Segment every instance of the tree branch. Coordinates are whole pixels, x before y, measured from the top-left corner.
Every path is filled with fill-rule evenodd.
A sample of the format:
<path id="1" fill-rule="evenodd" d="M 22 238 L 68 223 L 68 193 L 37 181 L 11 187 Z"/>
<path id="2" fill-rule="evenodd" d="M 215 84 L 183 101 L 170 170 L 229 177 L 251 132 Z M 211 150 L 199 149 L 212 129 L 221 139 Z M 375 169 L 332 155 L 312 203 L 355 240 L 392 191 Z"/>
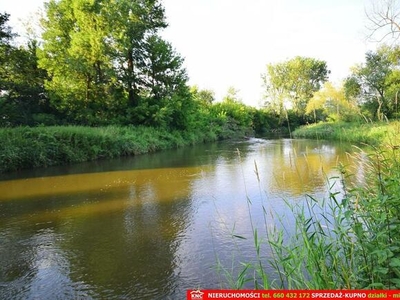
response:
<path id="1" fill-rule="evenodd" d="M 372 39 L 377 36 L 382 35 L 380 38 L 378 36 L 378 42 L 381 42 L 387 39 L 391 36 L 391 40 L 395 41 L 399 40 L 400 36 L 400 9 L 395 5 L 397 0 L 382 0 L 377 4 L 373 2 L 370 12 L 365 9 L 365 13 L 369 23 L 365 27 L 371 32 L 367 37 L 368 39 Z"/>

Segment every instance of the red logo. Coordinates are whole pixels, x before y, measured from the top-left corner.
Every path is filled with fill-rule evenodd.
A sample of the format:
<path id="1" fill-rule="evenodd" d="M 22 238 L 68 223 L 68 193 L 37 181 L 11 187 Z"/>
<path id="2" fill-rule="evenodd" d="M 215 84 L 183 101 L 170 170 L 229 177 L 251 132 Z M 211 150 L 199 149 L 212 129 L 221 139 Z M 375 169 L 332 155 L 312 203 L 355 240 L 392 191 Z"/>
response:
<path id="1" fill-rule="evenodd" d="M 199 290 L 195 290 L 190 292 L 190 298 L 188 299 L 193 300 L 201 300 L 203 299 L 203 295 L 204 293 Z"/>

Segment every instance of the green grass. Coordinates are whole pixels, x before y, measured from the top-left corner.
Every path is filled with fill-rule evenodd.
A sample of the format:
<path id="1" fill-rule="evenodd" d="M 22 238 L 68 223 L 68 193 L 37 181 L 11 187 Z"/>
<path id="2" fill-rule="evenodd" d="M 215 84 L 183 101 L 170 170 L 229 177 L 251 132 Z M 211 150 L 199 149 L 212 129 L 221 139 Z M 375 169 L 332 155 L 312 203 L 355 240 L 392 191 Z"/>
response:
<path id="1" fill-rule="evenodd" d="M 168 131 L 164 129 L 140 126 L 136 127 L 129 126 L 86 127 L 82 126 L 56 126 L 52 127 L 34 127 L 0 128 L 0 173 L 29 168 L 44 167 L 102 159 L 106 159 L 124 156 L 136 155 L 203 142 L 218 140 L 220 136 L 211 131 L 199 130 L 190 132 L 178 131 Z"/>
<path id="2" fill-rule="evenodd" d="M 334 123 L 321 123 L 304 126 L 295 130 L 292 135 L 296 138 L 301 138 L 320 139 L 335 140 L 353 143 L 354 144 L 365 144 L 377 146 L 383 143 L 393 144 L 394 137 L 400 133 L 400 122 L 364 123 L 353 123 L 338 122 Z"/>
<path id="3" fill-rule="evenodd" d="M 399 123 L 371 124 L 361 126 L 363 133 L 352 124 L 324 124 L 309 126 L 301 131 L 303 137 L 322 137 L 321 128 L 326 137 L 338 138 L 341 131 L 349 133 L 354 142 L 367 143 L 380 146 L 370 146 L 367 152 L 361 152 L 352 158 L 357 162 L 357 168 L 365 170 L 364 182 L 359 182 L 355 175 L 357 170 L 348 169 L 344 166 L 338 166 L 341 176 L 334 178 L 325 178 L 331 194 L 325 199 L 317 199 L 311 195 L 305 195 L 305 202 L 294 204 L 287 201 L 288 212 L 295 217 L 294 233 L 288 236 L 289 230 L 278 216 L 264 210 L 264 217 L 275 220 L 275 226 L 261 233 L 253 226 L 253 236 L 255 251 L 253 262 L 240 262 L 243 272 L 237 273 L 235 278 L 231 273 L 229 282 L 234 283 L 234 288 L 243 288 L 245 283 L 253 282 L 256 289 L 400 289 L 400 150 L 397 146 L 400 142 L 398 135 Z M 272 275 L 265 272 L 266 266 L 272 266 L 280 279 L 272 282 L 268 279 Z M 271 253 L 268 260 L 264 258 L 266 252 Z M 254 173 L 259 176 L 256 164 Z M 250 207 L 252 202 L 246 199 Z M 340 188 L 335 187 L 340 184 Z"/>

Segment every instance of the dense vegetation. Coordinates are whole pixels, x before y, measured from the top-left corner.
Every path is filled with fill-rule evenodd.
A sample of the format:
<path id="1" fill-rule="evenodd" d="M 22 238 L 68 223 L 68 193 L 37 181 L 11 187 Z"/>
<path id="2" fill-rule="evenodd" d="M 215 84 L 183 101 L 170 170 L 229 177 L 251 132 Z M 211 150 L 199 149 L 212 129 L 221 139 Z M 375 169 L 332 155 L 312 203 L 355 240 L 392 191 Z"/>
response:
<path id="1" fill-rule="evenodd" d="M 378 147 L 383 145 L 397 147 L 396 143 L 400 142 L 395 136 L 399 134 L 400 124 L 396 121 L 391 122 L 379 122 L 369 123 L 361 122 L 357 123 L 341 122 L 330 122 L 314 124 L 298 128 L 293 132 L 293 136 L 297 138 L 325 139 L 330 140 L 335 140 L 352 143 L 353 144 L 365 146 L 365 145 Z"/>
<path id="2" fill-rule="evenodd" d="M 194 134 L 178 131 L 170 131 L 141 126 L 133 127 L 110 126 L 97 128 L 80 126 L 50 126 L 31 128 L 27 127 L 11 128 L 0 130 L 0 138 L 2 142 L 0 146 L 0 173 L 31 167 L 39 167 L 86 161 L 98 159 L 115 158 L 113 157 L 141 154 L 169 148 L 178 147 L 198 142 L 215 140 L 217 135 L 213 130 L 204 133 L 200 132 Z"/>
<path id="3" fill-rule="evenodd" d="M 340 166 L 341 175 L 340 180 L 344 193 L 339 193 L 331 178 L 327 183 L 332 191 L 327 199 L 316 199 L 308 195 L 306 208 L 292 207 L 293 211 L 297 216 L 297 236 L 287 245 L 273 243 L 273 247 L 281 264 L 279 268 L 283 275 L 289 275 L 284 283 L 291 287 L 304 287 L 316 289 L 400 289 L 400 283 L 400 213 L 399 209 L 400 201 L 400 167 L 399 139 L 400 125 L 397 121 L 392 123 L 368 124 L 361 125 L 357 124 L 327 124 L 307 127 L 297 131 L 295 135 L 321 138 L 320 132 L 324 132 L 324 138 L 344 140 L 363 145 L 364 150 L 352 158 L 357 162 L 357 168 L 364 170 L 364 179 L 357 178 L 358 170 Z M 291 272 L 293 265 L 303 266 L 307 272 Z"/>
<path id="4" fill-rule="evenodd" d="M 160 36 L 159 32 L 167 26 L 164 9 L 160 2 L 155 0 L 120 1 L 51 0 L 45 4 L 44 15 L 40 21 L 42 30 L 40 39 L 27 41 L 25 45 L 16 45 L 15 39 L 16 35 L 7 24 L 9 17 L 8 13 L 0 13 L 0 127 L 6 128 L 23 126 L 36 127 L 46 135 L 45 126 L 64 126 L 60 131 L 67 131 L 69 126 L 103 127 L 99 132 L 108 126 L 127 127 L 129 131 L 144 126 L 158 130 L 161 138 L 164 132 L 180 131 L 182 136 L 199 134 L 198 141 L 228 138 L 237 135 L 267 134 L 273 131 L 289 133 L 301 125 L 323 121 L 383 120 L 398 117 L 398 96 L 400 51 L 398 47 L 381 46 L 377 51 L 366 53 L 366 62 L 355 67 L 340 87 L 328 82 L 329 70 L 326 62 L 308 57 L 298 57 L 274 64 L 269 64 L 263 78 L 265 90 L 265 102 L 260 110 L 243 104 L 234 88 L 230 88 L 224 98 L 216 100 L 212 91 L 188 86 L 188 75 L 183 66 L 183 58 L 176 52 L 171 44 Z M 27 129 L 20 129 L 13 133 L 8 129 L 0 134 L 10 141 L 15 136 L 13 147 L 20 147 L 19 132 Z M 50 163 L 12 164 L 8 169 L 63 163 L 61 159 Z M 9 151 L 1 154 L 5 161 L 11 162 Z M 208 132 L 208 138 L 203 138 L 202 132 Z M 89 135 L 93 135 L 93 129 L 87 128 Z M 89 160 L 96 156 L 87 155 Z M 76 161 L 68 158 L 65 162 Z M 75 129 L 70 127 L 72 135 Z"/>
<path id="5" fill-rule="evenodd" d="M 157 1 L 144 0 L 136 1 L 98 1 L 62 0 L 45 3 L 45 17 L 40 21 L 43 29 L 41 41 L 31 40 L 25 45 L 15 46 L 15 35 L 7 24 L 9 17 L 7 13 L 0 13 L 0 111 L 1 163 L 0 172 L 27 168 L 141 153 L 198 142 L 267 133 L 272 129 L 289 130 L 287 119 L 280 121 L 277 114 L 267 109 L 258 109 L 242 104 L 234 88 L 230 89 L 222 101 L 216 103 L 213 92 L 188 86 L 186 70 L 182 67 L 183 59 L 170 44 L 158 35 L 158 31 L 167 26 L 162 5 Z M 114 136 L 105 133 L 114 130 Z"/>
<path id="6" fill-rule="evenodd" d="M 40 43 L 35 40 L 28 41 L 27 45 L 14 46 L 15 35 L 7 25 L 9 15 L 1 13 L 0 26 L 1 39 L 0 44 L 0 123 L 1 127 L 72 125 L 97 126 L 117 125 L 121 126 L 142 125 L 168 130 L 191 130 L 214 123 L 226 122 L 226 126 L 238 125 L 257 130 L 269 124 L 275 124 L 275 115 L 265 110 L 256 111 L 242 104 L 235 95 L 227 95 L 225 103 L 214 105 L 213 92 L 187 86 L 188 76 L 183 66 L 183 58 L 173 49 L 172 45 L 158 36 L 158 31 L 166 27 L 164 10 L 159 1 L 97 1 L 63 0 L 47 2 L 45 6 L 46 16 L 40 21 L 43 31 Z"/>
<path id="7" fill-rule="evenodd" d="M 354 67 L 348 77 L 338 87 L 328 81 L 329 70 L 326 62 L 307 57 L 297 57 L 268 66 L 263 78 L 265 90 L 265 102 L 262 110 L 243 105 L 234 89 L 230 89 L 222 101 L 216 102 L 212 91 L 187 86 L 188 75 L 183 66 L 183 59 L 159 33 L 167 25 L 163 8 L 159 0 L 121 0 L 117 1 L 51 0 L 45 4 L 45 15 L 41 22 L 42 31 L 41 40 L 30 40 L 24 45 L 15 45 L 15 35 L 7 25 L 9 14 L 0 12 L 0 128 L 0 172 L 127 155 L 132 155 L 195 143 L 280 130 L 290 132 L 301 125 L 315 123 L 295 131 L 294 137 L 334 139 L 373 146 L 370 159 L 360 159 L 367 170 L 368 185 L 352 185 L 348 177 L 353 173 L 341 168 L 344 197 L 334 192 L 324 202 L 307 195 L 307 209 L 292 207 L 298 217 L 295 237 L 286 243 L 280 231 L 268 236 L 268 244 L 274 255 L 273 265 L 282 279 L 280 288 L 344 289 L 359 288 L 400 288 L 400 216 L 399 122 L 388 122 L 399 118 L 398 103 L 400 84 L 400 48 L 395 42 L 392 46 L 382 45 L 376 50 L 366 53 L 365 62 Z M 394 36 L 399 36 L 397 13 L 391 16 L 392 9 L 383 8 L 383 12 L 370 15 L 374 25 L 380 27 L 391 26 Z M 261 257 L 252 278 L 258 287 L 270 288 Z M 258 254 L 262 244 L 255 231 L 254 237 Z M 242 276 L 251 269 L 247 264 Z M 246 279 L 242 277 L 236 282 L 244 283 Z"/>
<path id="8" fill-rule="evenodd" d="M 260 226 L 254 223 L 251 217 L 255 253 L 254 258 L 249 262 L 240 261 L 240 268 L 231 271 L 221 265 L 217 266 L 224 271 L 231 288 L 243 288 L 252 284 L 258 289 L 321 289 L 325 290 L 374 289 L 400 289 L 400 283 L 400 152 L 400 122 L 375 124 L 343 123 L 330 123 L 307 126 L 293 132 L 295 136 L 341 140 L 345 138 L 355 144 L 362 145 L 364 151 L 356 151 L 351 158 L 355 163 L 352 168 L 345 165 L 338 165 L 338 176 L 325 179 L 329 192 L 323 199 L 310 194 L 304 195 L 304 201 L 294 202 L 286 198 L 287 211 L 282 215 L 274 211 L 274 204 L 269 202 L 267 194 L 262 209 L 264 216 L 264 223 Z M 260 187 L 260 191 L 264 189 L 258 169 L 256 164 L 255 171 Z M 288 228 L 287 218 L 295 219 L 295 226 Z M 233 232 L 232 239 L 245 239 L 248 237 L 237 235 Z M 252 199 L 248 198 L 249 212 L 251 216 Z M 300 166 L 294 162 L 293 168 L 297 170 Z M 272 275 L 279 279 L 271 280 Z"/>

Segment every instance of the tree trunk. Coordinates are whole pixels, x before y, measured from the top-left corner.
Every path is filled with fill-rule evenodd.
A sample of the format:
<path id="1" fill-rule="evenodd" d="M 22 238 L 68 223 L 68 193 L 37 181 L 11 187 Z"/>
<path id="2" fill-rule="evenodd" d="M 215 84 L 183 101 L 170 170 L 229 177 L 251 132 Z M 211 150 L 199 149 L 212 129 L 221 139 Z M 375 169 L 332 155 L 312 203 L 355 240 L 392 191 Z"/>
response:
<path id="1" fill-rule="evenodd" d="M 134 107 L 138 106 L 138 99 L 137 95 L 135 91 L 136 90 L 135 85 L 134 70 L 133 51 L 129 49 L 128 54 L 128 77 L 127 81 L 128 89 L 128 99 L 129 105 Z"/>

